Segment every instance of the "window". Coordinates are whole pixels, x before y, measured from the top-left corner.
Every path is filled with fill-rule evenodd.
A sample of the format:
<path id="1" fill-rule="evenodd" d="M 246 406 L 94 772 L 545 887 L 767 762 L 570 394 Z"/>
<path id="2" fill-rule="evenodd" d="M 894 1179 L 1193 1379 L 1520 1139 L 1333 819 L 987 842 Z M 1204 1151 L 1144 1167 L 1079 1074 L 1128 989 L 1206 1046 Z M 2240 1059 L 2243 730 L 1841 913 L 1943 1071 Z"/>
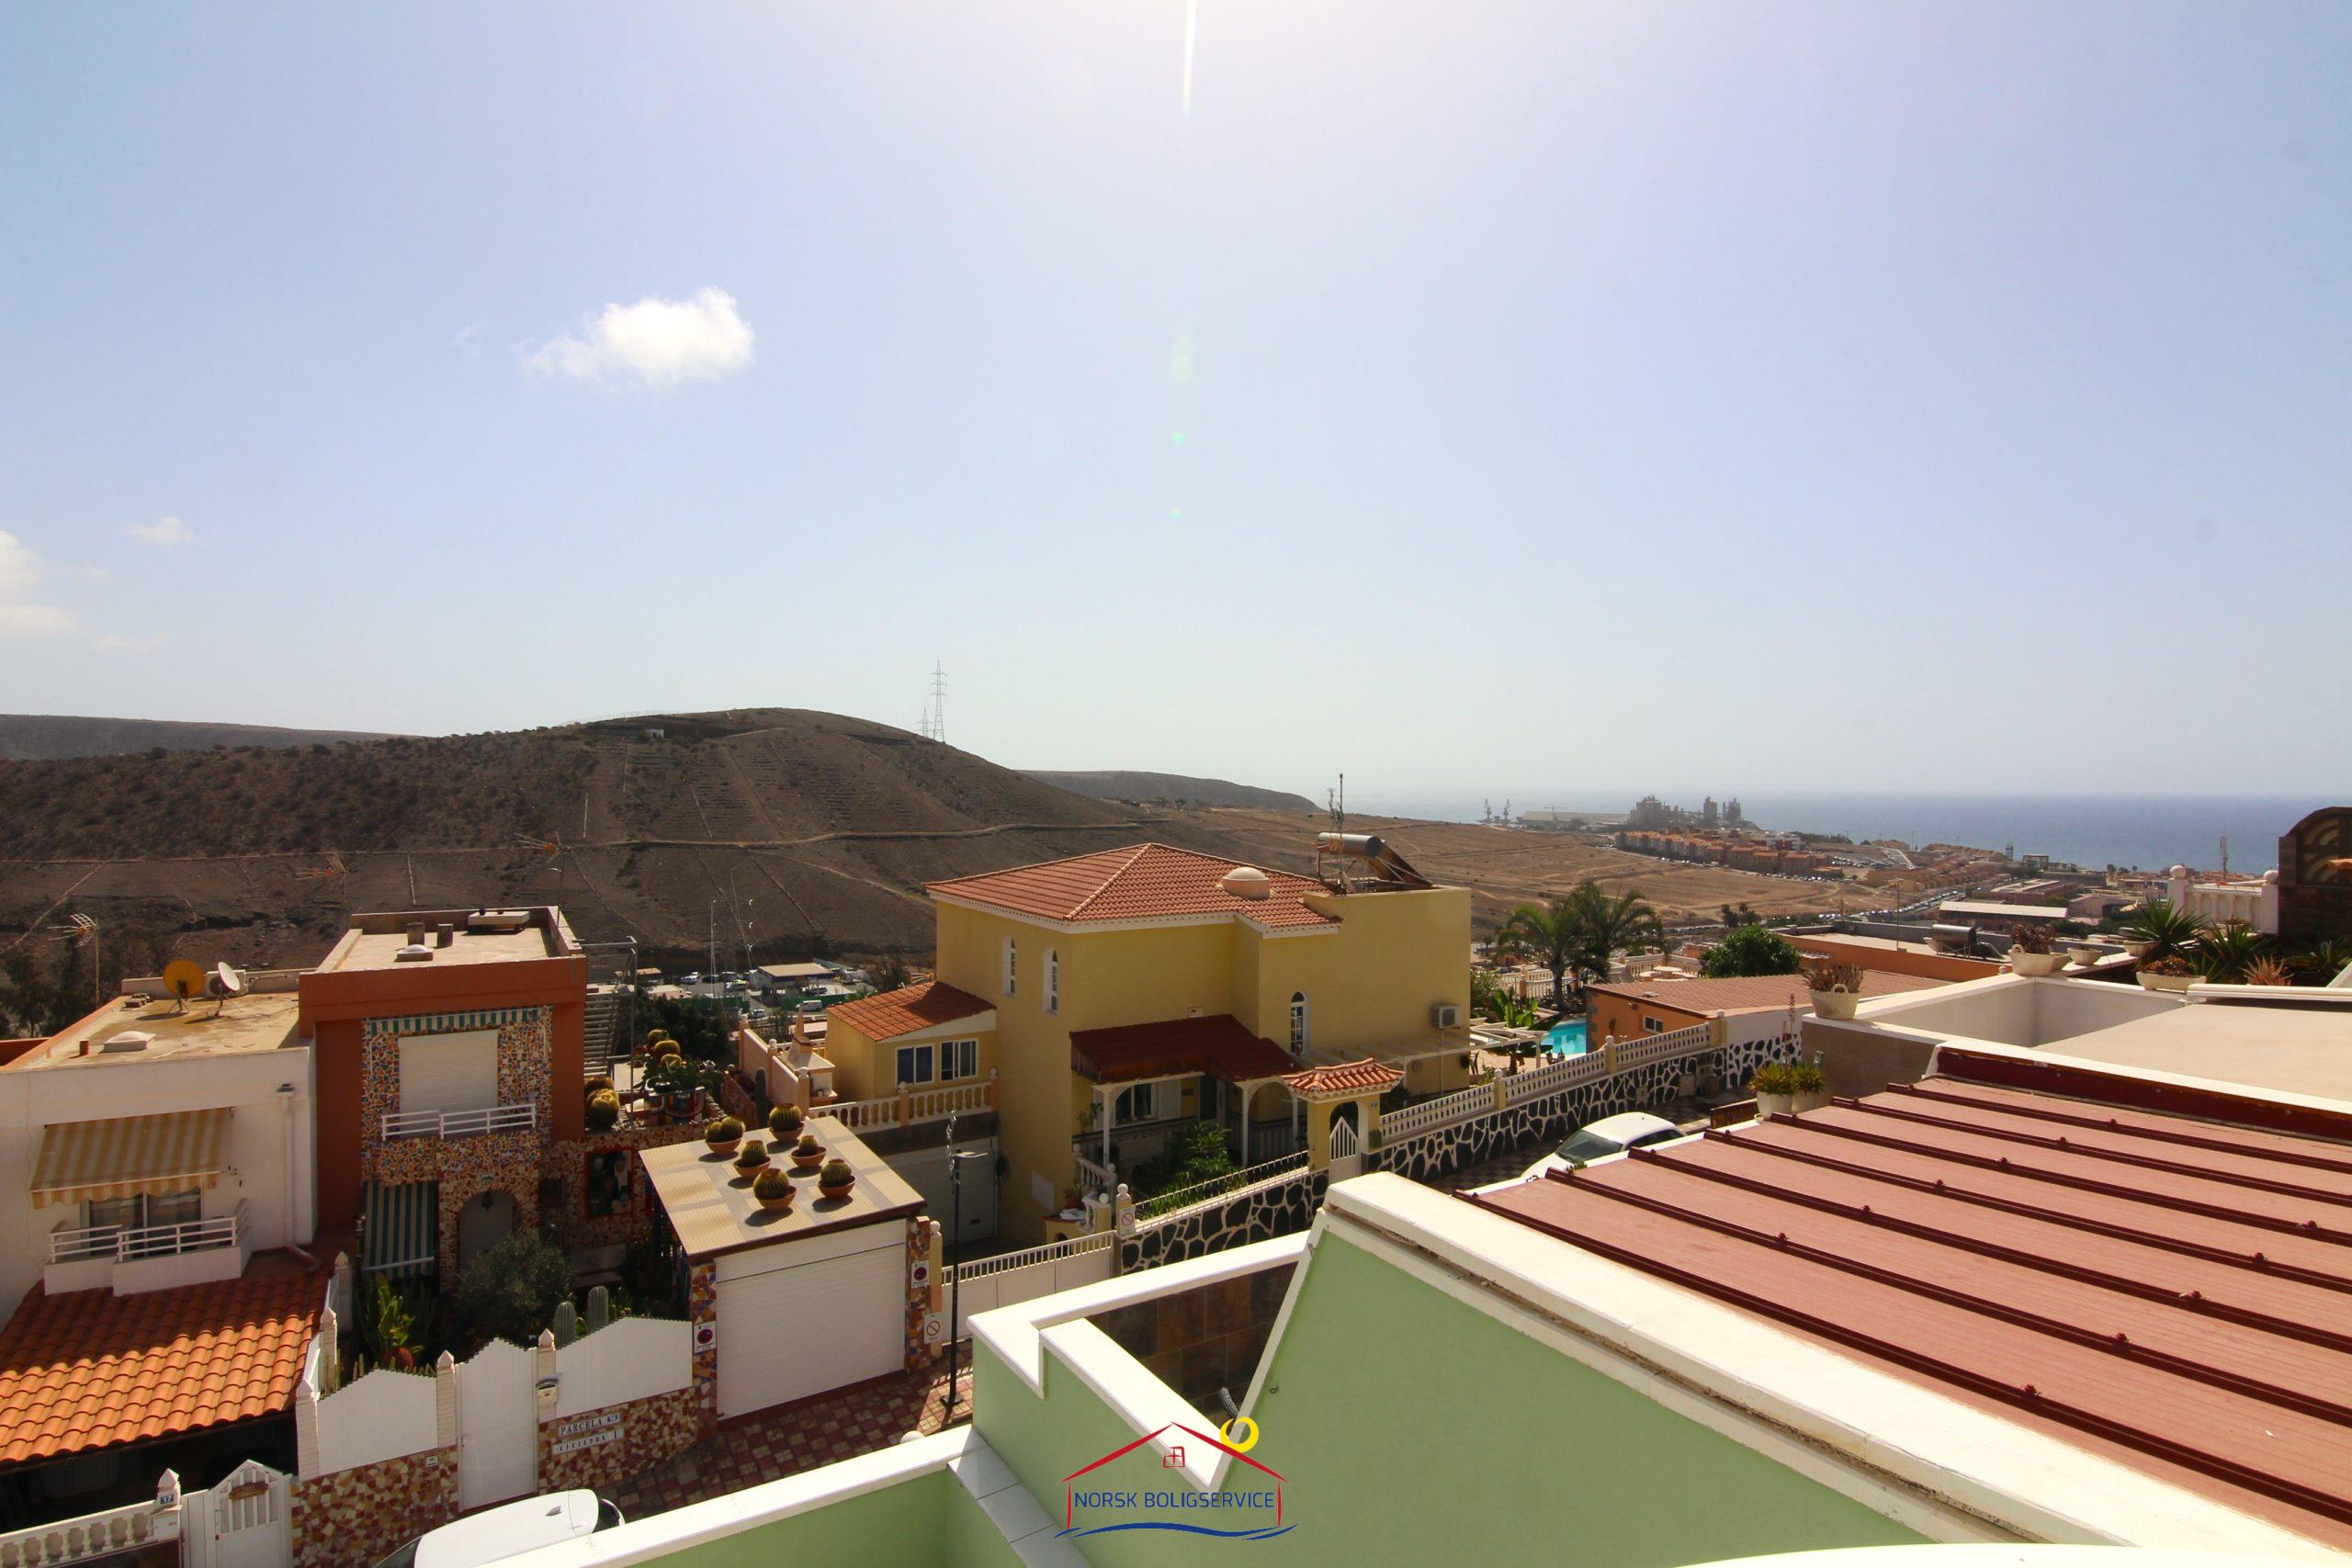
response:
<path id="1" fill-rule="evenodd" d="M 85 1204 L 86 1227 L 96 1229 L 138 1229 L 195 1222 L 201 1218 L 201 1190 L 192 1189 L 184 1191 L 91 1200 Z"/>
<path id="2" fill-rule="evenodd" d="M 1057 951 L 1049 949 L 1046 956 L 1044 1010 L 1049 1014 L 1057 1014 L 1058 1010 L 1059 974 Z"/>
<path id="3" fill-rule="evenodd" d="M 143 1203 L 141 1196 L 89 1200 L 85 1205 L 87 1228 L 132 1229 L 141 1226 Z"/>
<path id="4" fill-rule="evenodd" d="M 1295 992 L 1290 1001 L 1289 1015 L 1289 1048 L 1293 1055 L 1302 1055 L 1307 1047 L 1309 1036 L 1308 1005 L 1303 992 Z"/>
<path id="5" fill-rule="evenodd" d="M 1007 997 L 1016 996 L 1017 990 L 1017 946 L 1015 939 L 1009 937 L 1004 940 L 1003 956 L 1002 994 Z"/>
<path id="6" fill-rule="evenodd" d="M 1655 1017 L 1645 1015 L 1641 1018 L 1641 1025 L 1645 1033 L 1658 1033 L 1666 1032 L 1666 1026 L 1663 1021 Z"/>
<path id="7" fill-rule="evenodd" d="M 1149 1082 L 1131 1086 L 1119 1094 L 1114 1107 L 1114 1126 L 1154 1120 L 1156 1111 L 1156 1091 L 1159 1086 Z"/>
<path id="8" fill-rule="evenodd" d="M 902 1086 L 922 1086 L 933 1082 L 934 1075 L 934 1049 L 930 1043 L 899 1048 L 897 1053 L 897 1082 Z"/>
<path id="9" fill-rule="evenodd" d="M 977 1052 L 978 1041 L 968 1040 L 944 1042 L 940 1048 L 940 1076 L 943 1080 L 971 1078 L 978 1076 Z"/>

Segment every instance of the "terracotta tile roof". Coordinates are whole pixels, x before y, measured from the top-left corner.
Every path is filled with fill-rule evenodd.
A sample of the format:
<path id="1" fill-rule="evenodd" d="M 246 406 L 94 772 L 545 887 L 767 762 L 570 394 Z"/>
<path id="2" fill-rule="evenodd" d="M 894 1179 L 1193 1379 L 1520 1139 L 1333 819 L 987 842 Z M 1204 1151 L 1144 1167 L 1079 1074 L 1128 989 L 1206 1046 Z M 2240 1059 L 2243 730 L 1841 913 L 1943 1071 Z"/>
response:
<path id="1" fill-rule="evenodd" d="M 1304 1072 L 1285 1075 L 1283 1081 L 1300 1095 L 1307 1098 L 1356 1095 L 1370 1091 L 1384 1092 L 1403 1078 L 1402 1071 L 1370 1057 L 1351 1062 L 1316 1067 Z"/>
<path id="2" fill-rule="evenodd" d="M 992 1004 L 935 979 L 828 1008 L 826 1020 L 845 1021 L 873 1040 L 881 1041 L 990 1011 Z"/>
<path id="3" fill-rule="evenodd" d="M 1826 1108 L 1668 1145 L 1470 1199 L 1528 1227 L 1782 1326 L 1887 1372 L 2339 1547 L 2352 1542 L 2352 1143 L 2284 1134 L 1943 1077 Z"/>
<path id="4" fill-rule="evenodd" d="M 1799 1011 L 1810 1010 L 1807 985 L 1801 975 L 1771 976 L 1652 982 L 1632 981 L 1593 985 L 1589 989 L 1627 999 L 1659 1002 L 1672 1008 L 1706 1016 L 1717 1011 L 1735 1012 L 1783 1010 L 1792 998 Z M 1941 979 L 1865 969 L 1860 995 L 1865 998 L 1936 987 L 1951 982 Z"/>
<path id="5" fill-rule="evenodd" d="M 1235 1083 L 1273 1078 L 1294 1071 L 1299 1064 L 1286 1051 L 1254 1034 L 1229 1013 L 1077 1032 L 1071 1034 L 1071 1069 L 1099 1082 L 1116 1082 L 1188 1073 L 1208 1073 Z"/>
<path id="6" fill-rule="evenodd" d="M 288 1410 L 325 1295 L 323 1276 L 273 1274 L 117 1297 L 104 1289 L 50 1295 L 36 1285 L 0 1334 L 0 1463 L 24 1463 L 212 1427 Z"/>
<path id="7" fill-rule="evenodd" d="M 1263 899 L 1242 899 L 1222 890 L 1220 880 L 1244 863 L 1150 842 L 1003 871 L 926 884 L 927 890 L 1036 918 L 1076 922 L 1134 920 L 1192 915 L 1236 915 L 1264 928 L 1293 929 L 1336 925 L 1337 919 L 1306 905 L 1305 896 L 1330 891 L 1314 879 L 1266 869 L 1271 896 Z"/>

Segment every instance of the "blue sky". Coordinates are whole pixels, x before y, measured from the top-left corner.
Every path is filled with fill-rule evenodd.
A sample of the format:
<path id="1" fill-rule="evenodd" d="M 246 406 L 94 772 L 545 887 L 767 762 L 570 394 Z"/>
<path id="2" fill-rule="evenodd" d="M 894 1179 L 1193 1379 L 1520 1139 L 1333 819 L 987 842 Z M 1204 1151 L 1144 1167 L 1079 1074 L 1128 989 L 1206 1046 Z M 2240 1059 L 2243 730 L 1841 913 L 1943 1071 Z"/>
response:
<path id="1" fill-rule="evenodd" d="M 1458 4 L 1199 0 L 1188 112 L 1184 0 L 645 7 L 12 7 L 0 45 L 0 708 L 443 731 L 749 703 L 824 707 L 912 727 L 933 660 L 947 666 L 949 738 L 1012 765 L 1161 767 L 1304 789 L 1540 795 L 1716 779 L 1724 789 L 2341 790 L 2352 748 L 2341 714 L 2352 615 L 2352 9 L 2337 5 Z"/>

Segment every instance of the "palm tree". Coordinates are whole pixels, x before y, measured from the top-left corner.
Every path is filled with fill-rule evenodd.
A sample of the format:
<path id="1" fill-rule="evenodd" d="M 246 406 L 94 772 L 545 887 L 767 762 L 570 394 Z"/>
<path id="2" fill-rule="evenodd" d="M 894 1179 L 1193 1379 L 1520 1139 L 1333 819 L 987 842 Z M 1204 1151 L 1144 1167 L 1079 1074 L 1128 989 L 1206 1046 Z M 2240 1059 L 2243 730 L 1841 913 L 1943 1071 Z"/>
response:
<path id="1" fill-rule="evenodd" d="M 2200 977 L 2218 983 L 2240 983 L 2249 967 L 2267 954 L 2267 940 L 2244 921 L 2233 921 L 2201 931 L 2190 959 Z"/>
<path id="2" fill-rule="evenodd" d="M 1584 943 L 1584 929 L 1568 899 L 1560 899 L 1547 906 L 1525 902 L 1511 910 L 1497 931 L 1497 951 L 1529 960 L 1546 969 L 1552 976 L 1554 1007 L 1566 1010 L 1565 981 L 1567 972 L 1577 964 Z"/>
<path id="3" fill-rule="evenodd" d="M 1611 897 L 1596 881 L 1588 878 L 1575 888 L 1565 904 L 1573 911 L 1583 934 L 1575 967 L 1592 981 L 1605 980 L 1611 970 L 1615 952 L 1645 941 L 1663 942 L 1664 929 L 1660 918 L 1634 889 Z"/>
<path id="4" fill-rule="evenodd" d="M 2203 930 L 2195 917 L 2162 899 L 2153 900 L 2122 928 L 2126 937 L 2151 944 L 2142 956 L 2143 961 L 2167 957 L 2185 957 Z"/>

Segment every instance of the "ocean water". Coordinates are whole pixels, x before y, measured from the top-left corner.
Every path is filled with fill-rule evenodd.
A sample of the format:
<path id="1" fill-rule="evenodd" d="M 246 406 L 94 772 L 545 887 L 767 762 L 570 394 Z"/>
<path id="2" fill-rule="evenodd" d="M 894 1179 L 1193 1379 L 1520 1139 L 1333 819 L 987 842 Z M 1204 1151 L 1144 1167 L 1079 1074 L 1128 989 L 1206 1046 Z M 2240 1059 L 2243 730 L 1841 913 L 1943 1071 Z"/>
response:
<path id="1" fill-rule="evenodd" d="M 2097 869 L 2108 865 L 2154 870 L 2177 863 L 2206 871 L 2219 867 L 2222 837 L 2227 835 L 2230 871 L 2256 874 L 2276 867 L 2278 839 L 2310 811 L 2342 801 L 2313 795 L 2171 795 L 1851 794 L 1758 792 L 1740 794 L 1749 821 L 1774 829 L 1847 834 L 1857 840 L 1893 838 L 1912 845 L 1944 842 L 2048 855 Z M 1351 807 L 1371 813 L 1475 822 L 1486 807 L 1483 799 L 1453 795 L 1351 800 Z M 1632 799 L 1603 804 L 1589 790 L 1510 793 L 1514 811 L 1556 803 L 1562 810 L 1626 811 Z M 1704 792 L 1659 792 L 1661 799 L 1696 808 Z M 1492 801 L 1499 811 L 1506 793 L 1498 791 Z"/>

